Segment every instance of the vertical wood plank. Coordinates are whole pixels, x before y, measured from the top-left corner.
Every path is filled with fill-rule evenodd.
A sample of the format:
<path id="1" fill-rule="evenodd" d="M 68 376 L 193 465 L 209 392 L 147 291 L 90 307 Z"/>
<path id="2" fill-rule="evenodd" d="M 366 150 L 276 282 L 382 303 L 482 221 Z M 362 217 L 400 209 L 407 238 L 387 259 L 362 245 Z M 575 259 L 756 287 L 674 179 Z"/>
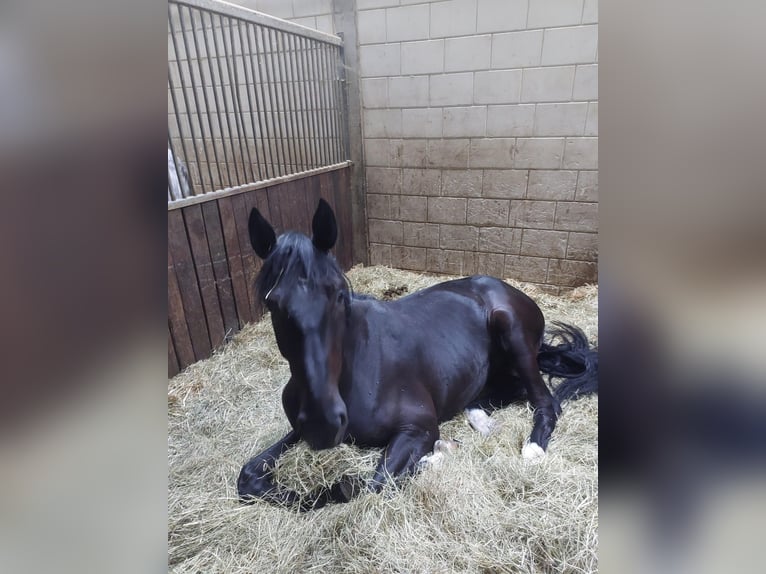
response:
<path id="1" fill-rule="evenodd" d="M 183 369 L 191 364 L 195 362 L 195 355 L 191 341 L 175 270 L 173 259 L 169 249 L 168 254 L 168 311 L 169 327 L 171 335 L 174 341 L 174 345 L 179 365 L 179 369 Z"/>
<path id="2" fill-rule="evenodd" d="M 174 346 L 172 336 L 170 331 L 170 327 L 168 324 L 168 378 L 171 378 L 180 372 L 179 365 Z"/>
<path id="3" fill-rule="evenodd" d="M 173 210 L 168 212 L 168 245 L 172 256 L 182 304 L 196 361 L 210 356 L 211 346 L 203 306 L 186 229 L 181 210 Z"/>
<path id="4" fill-rule="evenodd" d="M 218 348 L 223 344 L 225 333 L 220 304 L 213 271 L 205 223 L 200 205 L 196 204 L 182 209 L 186 225 L 201 296 L 209 333 L 212 349 Z"/>
<path id="5" fill-rule="evenodd" d="M 219 207 L 230 276 L 233 290 L 236 309 L 240 328 L 253 319 L 247 292 L 248 288 L 244 271 L 239 240 L 233 206 L 231 197 L 226 197 L 218 200 Z"/>
<path id="6" fill-rule="evenodd" d="M 206 229 L 211 261 L 222 315 L 225 333 L 225 340 L 229 340 L 239 329 L 237 313 L 225 246 L 219 210 L 218 201 L 210 201 L 202 204 L 202 212 Z"/>
<path id="7" fill-rule="evenodd" d="M 232 201 L 234 212 L 234 217 L 240 246 L 244 277 L 246 285 L 246 292 L 251 316 L 253 321 L 257 321 L 262 313 L 258 302 L 254 292 L 254 284 L 257 273 L 256 257 L 249 239 L 248 224 L 250 210 L 244 193 L 232 197 Z M 261 213 L 265 217 L 268 215 Z"/>
<path id="8" fill-rule="evenodd" d="M 282 211 L 280 203 L 280 186 L 271 186 L 266 189 L 270 215 L 269 220 L 278 235 L 286 231 L 286 225 L 283 220 L 282 215 Z"/>
<path id="9" fill-rule="evenodd" d="M 351 208 L 350 187 L 348 168 L 344 168 L 332 172 L 332 179 L 335 192 L 336 202 L 336 214 L 339 224 L 339 246 L 338 253 L 342 268 L 347 271 L 352 265 L 352 249 L 353 241 L 351 219 Z"/>
<path id="10" fill-rule="evenodd" d="M 248 252 L 252 266 L 252 274 L 248 283 L 250 291 L 255 307 L 257 315 L 255 320 L 259 320 L 265 311 L 264 307 L 259 298 L 255 288 L 257 277 L 262 267 L 262 261 L 254 251 L 252 245 L 248 245 Z M 256 190 L 256 191 L 245 193 L 244 195 L 247 212 L 249 214 L 253 208 L 257 208 L 263 217 L 270 222 L 270 213 L 266 190 Z"/>
<path id="11" fill-rule="evenodd" d="M 341 232 L 340 227 L 340 215 L 337 208 L 336 201 L 333 177 L 331 171 L 317 175 L 315 180 L 318 184 L 319 192 L 319 196 L 329 203 L 336 217 L 336 221 L 338 225 L 339 233 L 338 239 L 332 251 L 336 259 L 344 270 L 346 270 L 341 261 L 340 249 L 342 241 L 340 237 Z"/>

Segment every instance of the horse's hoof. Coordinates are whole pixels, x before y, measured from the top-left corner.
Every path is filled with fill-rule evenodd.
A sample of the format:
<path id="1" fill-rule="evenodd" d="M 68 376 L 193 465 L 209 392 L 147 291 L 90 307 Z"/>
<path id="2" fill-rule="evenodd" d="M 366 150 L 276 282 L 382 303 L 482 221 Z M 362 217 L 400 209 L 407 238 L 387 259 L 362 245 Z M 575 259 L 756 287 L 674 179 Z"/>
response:
<path id="1" fill-rule="evenodd" d="M 333 502 L 338 503 L 346 503 L 350 501 L 359 494 L 363 490 L 364 486 L 359 479 L 351 477 L 344 477 L 330 488 L 330 497 Z"/>
<path id="2" fill-rule="evenodd" d="M 522 449 L 522 457 L 526 460 L 530 462 L 538 462 L 542 460 L 545 456 L 545 451 L 537 444 L 533 442 L 528 442 Z"/>
<path id="3" fill-rule="evenodd" d="M 418 464 L 422 467 L 426 467 L 437 468 L 442 464 L 444 457 L 444 452 L 434 452 L 433 454 L 424 456 L 420 459 Z"/>
<path id="4" fill-rule="evenodd" d="M 498 429 L 498 424 L 489 417 L 483 409 L 469 409 L 465 411 L 466 417 L 470 425 L 485 438 Z"/>
<path id="5" fill-rule="evenodd" d="M 451 440 L 446 440 L 440 439 L 435 442 L 434 447 L 434 453 L 443 453 L 447 454 L 456 451 L 460 446 L 458 442 Z"/>

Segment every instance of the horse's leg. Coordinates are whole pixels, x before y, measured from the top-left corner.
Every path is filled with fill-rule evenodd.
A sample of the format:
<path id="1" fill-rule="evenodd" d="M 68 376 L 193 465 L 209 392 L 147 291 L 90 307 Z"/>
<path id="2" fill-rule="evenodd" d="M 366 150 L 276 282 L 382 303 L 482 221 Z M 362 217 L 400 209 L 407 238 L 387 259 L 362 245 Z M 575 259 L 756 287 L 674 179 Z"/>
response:
<path id="1" fill-rule="evenodd" d="M 542 316 L 538 328 L 530 327 L 533 318 L 523 322 L 506 310 L 497 310 L 491 317 L 501 339 L 501 343 L 526 391 L 527 397 L 534 409 L 533 420 L 533 427 L 529 440 L 522 450 L 522 454 L 525 459 L 533 460 L 541 458 L 545 453 L 560 411 L 560 407 L 543 380 L 537 360 L 538 350 L 543 328 Z"/>
<path id="2" fill-rule="evenodd" d="M 541 375 L 537 361 L 536 351 L 529 349 L 516 355 L 519 374 L 524 382 L 530 402 L 534 408 L 533 421 L 533 428 L 528 443 L 522 448 L 522 454 L 525 459 L 533 460 L 541 458 L 545 453 L 552 433 L 555 427 L 560 409 L 558 403 L 552 396 Z"/>
<path id="3" fill-rule="evenodd" d="M 379 463 L 372 480 L 369 484 L 369 491 L 378 492 L 383 488 L 389 477 L 396 478 L 412 473 L 421 458 L 433 449 L 435 442 L 439 436 L 438 425 L 435 421 L 426 428 L 420 427 L 410 427 L 395 435 L 386 448 Z"/>
<path id="4" fill-rule="evenodd" d="M 245 501 L 257 497 L 264 498 L 274 502 L 293 503 L 298 499 L 295 493 L 278 490 L 272 479 L 272 469 L 277 460 L 285 451 L 299 440 L 298 433 L 293 430 L 272 446 L 249 460 L 242 468 L 238 478 L 238 492 L 241 500 Z"/>

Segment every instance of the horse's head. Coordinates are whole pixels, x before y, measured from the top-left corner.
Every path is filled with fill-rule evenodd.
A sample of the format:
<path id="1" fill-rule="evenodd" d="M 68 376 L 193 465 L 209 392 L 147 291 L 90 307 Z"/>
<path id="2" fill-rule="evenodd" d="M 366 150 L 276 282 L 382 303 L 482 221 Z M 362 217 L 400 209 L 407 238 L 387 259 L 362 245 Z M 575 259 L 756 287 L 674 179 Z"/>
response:
<path id="1" fill-rule="evenodd" d="M 255 208 L 250 212 L 249 233 L 252 246 L 264 263 L 256 282 L 257 293 L 269 309 L 280 352 L 289 362 L 293 379 L 300 387 L 300 408 L 294 424 L 296 429 L 313 449 L 331 448 L 342 442 L 347 426 L 347 410 L 338 388 L 342 365 L 342 357 L 349 292 L 345 279 L 330 251 L 338 237 L 335 217 L 329 205 L 321 198 L 312 222 L 312 238 L 296 232 L 287 232 L 277 238 L 272 227 Z"/>

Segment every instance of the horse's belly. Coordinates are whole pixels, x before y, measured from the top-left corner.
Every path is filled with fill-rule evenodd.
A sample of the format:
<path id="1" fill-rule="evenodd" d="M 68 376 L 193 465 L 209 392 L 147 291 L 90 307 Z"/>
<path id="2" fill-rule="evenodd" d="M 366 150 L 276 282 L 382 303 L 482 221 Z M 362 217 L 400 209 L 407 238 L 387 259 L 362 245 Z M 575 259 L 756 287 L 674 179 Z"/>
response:
<path id="1" fill-rule="evenodd" d="M 488 362 L 476 368 L 458 371 L 454 376 L 443 379 L 439 388 L 434 389 L 432 395 L 440 422 L 450 419 L 460 412 L 479 394 L 486 383 L 489 370 Z"/>

